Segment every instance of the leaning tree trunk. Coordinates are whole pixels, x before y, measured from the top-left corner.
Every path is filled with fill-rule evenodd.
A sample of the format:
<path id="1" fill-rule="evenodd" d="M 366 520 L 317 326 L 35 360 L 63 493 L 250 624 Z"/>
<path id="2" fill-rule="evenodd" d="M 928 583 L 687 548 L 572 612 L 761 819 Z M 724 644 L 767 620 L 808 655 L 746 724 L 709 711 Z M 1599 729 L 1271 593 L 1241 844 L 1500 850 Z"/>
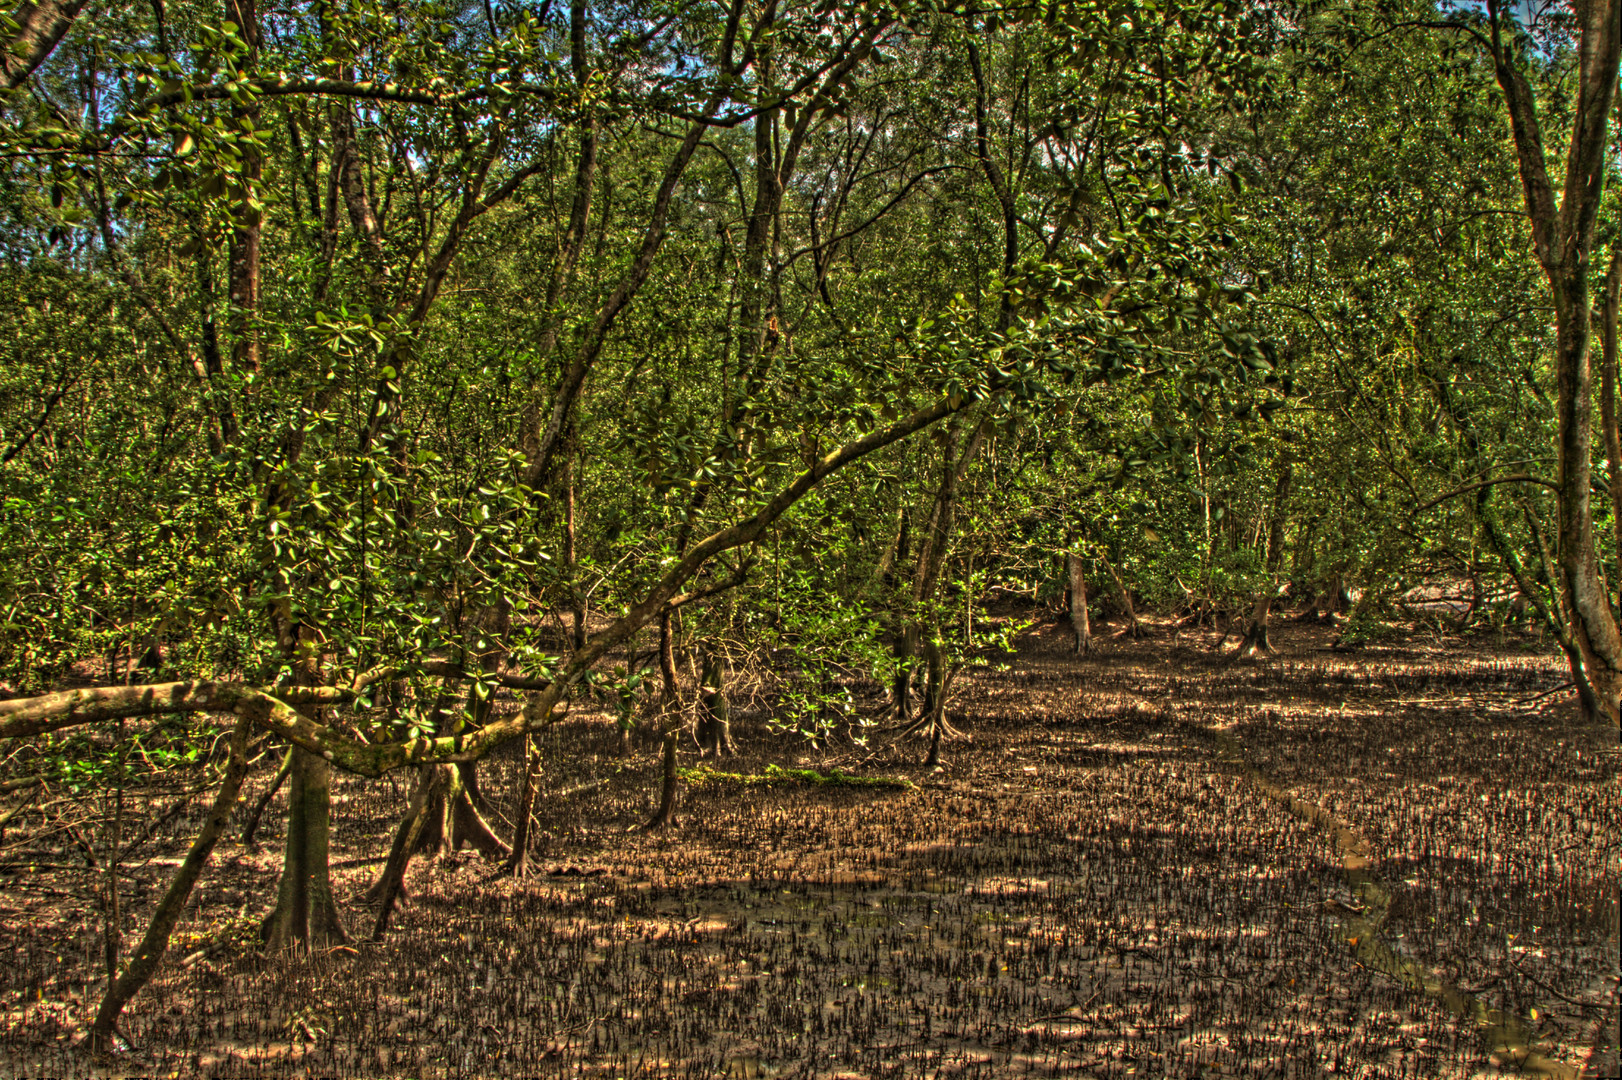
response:
<path id="1" fill-rule="evenodd" d="M 1140 635 L 1140 624 L 1128 589 L 1107 555 L 1101 555 L 1102 561 L 1115 587 L 1117 599 L 1128 622 L 1127 633 L 1135 639 Z"/>
<path id="2" fill-rule="evenodd" d="M 241 831 L 241 842 L 244 847 L 253 848 L 256 844 L 256 834 L 265 810 L 283 785 L 291 772 L 293 761 L 293 751 L 290 747 L 283 757 L 282 763 L 268 787 L 255 804 Z"/>
<path id="3" fill-rule="evenodd" d="M 330 765 L 325 759 L 295 746 L 291 782 L 283 869 L 275 907 L 262 925 L 262 935 L 268 950 L 275 952 L 298 946 L 307 949 L 325 948 L 348 940 L 331 889 L 328 865 L 330 834 Z"/>
<path id="4" fill-rule="evenodd" d="M 1082 559 L 1078 554 L 1068 553 L 1067 557 L 1070 599 L 1070 617 L 1076 641 L 1076 653 L 1088 654 L 1092 648 L 1087 592 Z"/>
<path id="5" fill-rule="evenodd" d="M 246 711 L 238 717 L 231 738 L 228 761 L 220 789 L 198 835 L 162 897 L 147 930 L 125 970 L 112 980 L 93 1021 L 89 1040 L 93 1051 L 102 1054 L 113 1049 L 113 1039 L 122 1009 L 156 972 L 191 892 L 234 809 L 248 766 L 246 748 L 252 722 Z"/>
<path id="6" fill-rule="evenodd" d="M 430 805 L 445 785 L 445 777 L 451 767 L 429 765 L 419 769 L 408 812 L 398 829 L 383 871 L 369 896 L 380 906 L 371 937 L 372 942 L 381 941 L 386 932 L 390 918 L 399 898 L 404 895 L 404 876 L 412 855 L 418 847 L 430 814 Z"/>
<path id="7" fill-rule="evenodd" d="M 524 737 L 522 741 L 524 748 L 523 772 L 518 803 L 518 818 L 514 827 L 513 841 L 508 856 L 502 867 L 502 873 L 517 877 L 524 877 L 528 874 L 530 838 L 536 795 L 539 783 L 540 752 L 532 734 Z"/>

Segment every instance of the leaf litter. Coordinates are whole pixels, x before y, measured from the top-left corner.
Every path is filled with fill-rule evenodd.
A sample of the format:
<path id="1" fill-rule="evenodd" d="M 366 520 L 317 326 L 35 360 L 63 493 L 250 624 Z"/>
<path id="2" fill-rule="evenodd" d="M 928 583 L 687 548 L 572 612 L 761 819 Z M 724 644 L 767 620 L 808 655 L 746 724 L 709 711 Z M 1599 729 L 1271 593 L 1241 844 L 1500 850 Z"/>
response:
<path id="1" fill-rule="evenodd" d="M 262 957 L 255 931 L 279 873 L 279 825 L 267 814 L 259 848 L 221 847 L 161 972 L 125 1017 L 130 1048 L 110 1063 L 91 1063 L 75 1043 L 103 985 L 100 880 L 60 830 L 33 845 L 24 826 L 7 835 L 1 946 L 19 961 L 0 969 L 0 1071 L 65 1075 L 284 1076 L 1238 1077 L 1578 1075 L 1614 1026 L 1617 966 L 1615 733 L 1585 729 L 1557 695 L 1526 701 L 1562 680 L 1554 658 L 1489 647 L 1330 653 L 1314 630 L 1280 628 L 1277 657 L 1235 665 L 1181 641 L 1114 642 L 1092 658 L 1069 656 L 1059 632 L 1027 634 L 1007 671 L 964 673 L 948 715 L 974 742 L 954 745 L 943 770 L 924 770 L 916 742 L 865 752 L 810 752 L 767 734 L 763 716 L 739 711 L 742 756 L 692 774 L 674 830 L 627 831 L 646 816 L 657 767 L 651 745 L 625 752 L 610 720 L 583 713 L 541 737 L 547 792 L 540 809 L 536 874 L 513 882 L 467 852 L 417 860 L 390 939 L 301 957 Z M 338 778 L 333 878 L 356 931 L 367 922 L 358 904 L 405 803 L 401 786 Z M 201 798 L 154 833 L 155 852 L 124 884 L 124 941 L 133 941 L 200 812 Z M 518 758 L 504 753 L 480 768 L 496 821 L 512 814 Z M 855 696 L 877 709 L 877 688 L 852 682 Z"/>

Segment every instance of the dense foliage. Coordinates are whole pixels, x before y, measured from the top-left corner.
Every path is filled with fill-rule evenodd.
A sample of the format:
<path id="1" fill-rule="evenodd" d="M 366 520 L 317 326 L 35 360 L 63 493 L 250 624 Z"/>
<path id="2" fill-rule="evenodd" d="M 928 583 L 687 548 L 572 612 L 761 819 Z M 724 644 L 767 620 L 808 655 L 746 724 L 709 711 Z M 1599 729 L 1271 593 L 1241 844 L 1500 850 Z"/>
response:
<path id="1" fill-rule="evenodd" d="M 1087 596 L 1135 623 L 1139 604 L 1187 621 L 1240 621 L 1253 650 L 1281 604 L 1350 620 L 1344 642 L 1365 640 L 1423 583 L 1463 598 L 1442 617 L 1501 625 L 1528 612 L 1563 642 L 1589 706 L 1614 714 L 1622 672 L 1607 580 L 1622 578 L 1614 400 L 1621 213 L 1617 184 L 1615 3 L 1544 5 L 1535 18 L 1490 4 L 1085 0 L 1033 4 L 493 3 L 183 3 L 97 7 L 46 1 L 12 17 L 0 145 L 0 678 L 16 700 L 74 687 L 163 686 L 150 694 L 47 700 L 0 715 L 9 737 L 153 712 L 231 713 L 289 739 L 300 815 L 287 866 L 324 858 L 324 761 L 368 774 L 429 761 L 459 764 L 547 723 L 569 698 L 591 695 L 664 734 L 668 799 L 676 780 L 677 657 L 690 663 L 699 713 L 724 719 L 723 671 L 769 667 L 776 723 L 818 740 L 869 729 L 833 672 L 883 679 L 904 722 L 918 677 L 937 755 L 953 670 L 998 655 L 977 610 L 1000 595 Z M 1569 176 L 1559 223 L 1539 203 L 1537 169 Z M 425 768 L 417 801 L 466 797 Z M 489 711 L 500 685 L 528 696 L 516 717 Z"/>

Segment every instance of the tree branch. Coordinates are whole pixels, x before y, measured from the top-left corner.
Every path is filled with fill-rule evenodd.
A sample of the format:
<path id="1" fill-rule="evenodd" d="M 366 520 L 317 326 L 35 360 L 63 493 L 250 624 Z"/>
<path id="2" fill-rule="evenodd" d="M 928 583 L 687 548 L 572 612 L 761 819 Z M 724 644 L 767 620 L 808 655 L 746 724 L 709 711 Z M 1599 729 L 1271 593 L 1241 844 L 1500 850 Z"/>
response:
<path id="1" fill-rule="evenodd" d="M 1507 483 L 1531 483 L 1558 491 L 1560 486 L 1551 481 L 1528 474 L 1515 474 L 1476 482 L 1454 490 L 1420 505 L 1411 512 L 1411 516 L 1416 516 L 1420 513 L 1452 498 L 1486 487 Z"/>
<path id="2" fill-rule="evenodd" d="M 45 0 L 41 3 L 24 2 L 12 17 L 19 27 L 16 33 L 0 47 L 0 69 L 8 90 L 17 89 L 50 56 L 79 15 L 87 0 Z"/>

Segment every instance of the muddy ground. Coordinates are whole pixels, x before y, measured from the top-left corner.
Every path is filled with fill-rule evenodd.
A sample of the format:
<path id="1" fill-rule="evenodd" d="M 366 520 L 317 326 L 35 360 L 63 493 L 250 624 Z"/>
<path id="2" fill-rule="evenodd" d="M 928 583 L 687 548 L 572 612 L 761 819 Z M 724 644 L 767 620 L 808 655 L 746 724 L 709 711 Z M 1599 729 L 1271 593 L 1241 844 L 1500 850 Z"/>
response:
<path id="1" fill-rule="evenodd" d="M 1618 754 L 1615 733 L 1579 723 L 1556 656 L 1521 639 L 1448 640 L 1418 634 L 1399 646 L 1336 652 L 1327 629 L 1282 626 L 1271 659 L 1229 663 L 1200 634 L 1105 640 L 1093 658 L 1075 658 L 1057 625 L 1028 632 L 1005 670 L 969 670 L 957 681 L 949 717 L 973 742 L 948 744 L 944 769 L 925 770 L 919 742 L 812 750 L 768 733 L 758 713 L 735 725 L 743 753 L 720 768 L 756 775 L 770 763 L 907 778 L 912 790 L 711 782 L 685 792 L 677 826 L 663 833 L 627 832 L 650 812 L 656 766 L 652 746 L 624 753 L 609 718 L 582 712 L 546 734 L 538 875 L 513 883 L 470 854 L 412 864 L 411 898 L 386 942 L 297 959 L 263 959 L 253 943 L 278 872 L 277 797 L 257 851 L 222 843 L 159 977 L 130 1006 L 124 1028 L 134 1046 L 110 1063 L 91 1064 L 76 1044 L 102 985 L 104 937 L 94 858 L 106 799 L 52 794 L 9 823 L 0 851 L 0 1074 L 217 1076 L 1170 1077 L 1456 1077 L 1614 1073 L 1618 956 Z M 357 900 L 378 870 L 407 785 L 338 780 L 334 878 L 357 936 L 371 923 Z M 123 885 L 127 949 L 201 819 L 206 793 L 165 821 L 172 798 L 159 787 L 130 791 L 125 836 L 151 833 L 132 853 Z M 483 769 L 497 827 L 512 812 L 517 756 L 507 752 Z M 248 783 L 249 804 L 275 771 L 268 754 Z M 202 778 L 179 767 L 164 775 L 171 789 Z M 877 708 L 875 689 L 856 685 L 858 700 Z M 28 762 L 8 747 L 7 777 Z"/>

